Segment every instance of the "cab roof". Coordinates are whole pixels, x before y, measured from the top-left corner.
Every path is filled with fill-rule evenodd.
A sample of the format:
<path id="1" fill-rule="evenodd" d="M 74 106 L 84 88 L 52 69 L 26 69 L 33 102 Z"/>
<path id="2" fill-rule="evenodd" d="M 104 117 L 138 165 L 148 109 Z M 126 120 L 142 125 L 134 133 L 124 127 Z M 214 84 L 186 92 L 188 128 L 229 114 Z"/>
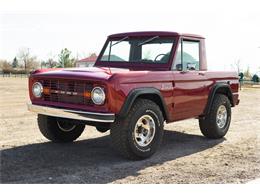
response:
<path id="1" fill-rule="evenodd" d="M 166 31 L 140 31 L 138 32 L 129 32 L 114 34 L 107 36 L 110 38 L 126 37 L 127 36 L 131 37 L 146 36 L 170 36 L 183 36 L 187 37 L 200 38 L 204 39 L 205 38 L 199 35 L 194 34 L 182 33 Z"/>

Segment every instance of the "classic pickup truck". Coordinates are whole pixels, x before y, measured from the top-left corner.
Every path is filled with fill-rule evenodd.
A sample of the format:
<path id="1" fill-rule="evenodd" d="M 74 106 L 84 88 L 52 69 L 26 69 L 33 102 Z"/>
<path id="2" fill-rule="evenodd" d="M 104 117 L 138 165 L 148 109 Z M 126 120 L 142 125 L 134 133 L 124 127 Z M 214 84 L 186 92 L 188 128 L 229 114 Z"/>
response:
<path id="1" fill-rule="evenodd" d="M 95 126 L 98 132 L 105 132 L 109 130 L 113 147 L 123 156 L 130 159 L 141 159 L 148 158 L 156 152 L 163 138 L 164 124 L 191 118 L 198 119 L 201 132 L 206 137 L 212 139 L 222 138 L 228 131 L 231 120 L 231 108 L 239 103 L 238 90 L 239 84 L 236 72 L 218 71 L 207 71 L 207 66 L 205 50 L 205 40 L 202 36 L 190 34 L 182 34 L 174 32 L 132 32 L 109 35 L 94 66 L 89 68 L 79 68 L 43 69 L 34 71 L 29 78 L 29 93 L 31 101 L 28 105 L 29 110 L 38 113 L 38 125 L 41 132 L 46 138 L 54 142 L 71 142 L 79 137 L 87 125 Z"/>

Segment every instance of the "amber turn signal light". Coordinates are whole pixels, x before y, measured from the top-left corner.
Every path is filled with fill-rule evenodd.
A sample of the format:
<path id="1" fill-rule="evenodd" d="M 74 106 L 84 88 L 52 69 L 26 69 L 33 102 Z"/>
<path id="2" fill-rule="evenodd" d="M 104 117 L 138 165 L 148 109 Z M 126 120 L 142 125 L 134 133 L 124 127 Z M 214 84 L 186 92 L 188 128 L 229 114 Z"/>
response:
<path id="1" fill-rule="evenodd" d="M 91 98 L 91 92 L 87 91 L 84 92 L 84 97 L 87 98 Z"/>
<path id="2" fill-rule="evenodd" d="M 43 88 L 43 92 L 45 95 L 49 95 L 50 93 L 50 89 L 48 88 Z"/>

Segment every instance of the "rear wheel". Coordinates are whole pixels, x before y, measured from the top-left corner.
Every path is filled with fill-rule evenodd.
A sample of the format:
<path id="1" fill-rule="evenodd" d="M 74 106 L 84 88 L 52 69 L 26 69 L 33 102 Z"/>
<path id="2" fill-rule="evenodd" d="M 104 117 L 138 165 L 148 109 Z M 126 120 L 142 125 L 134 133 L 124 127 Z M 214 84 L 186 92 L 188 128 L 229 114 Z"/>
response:
<path id="1" fill-rule="evenodd" d="M 113 147 L 117 151 L 123 156 L 130 159 L 142 159 L 147 158 L 154 154 L 158 148 L 161 142 L 163 135 L 163 124 L 164 120 L 163 115 L 158 105 L 151 100 L 143 99 L 138 99 L 129 112 L 127 117 L 123 118 L 117 118 L 115 122 L 111 127 L 111 135 Z"/>
<path id="2" fill-rule="evenodd" d="M 227 132 L 229 128 L 231 120 L 231 105 L 229 100 L 228 97 L 222 94 L 216 94 L 211 108 L 209 114 L 206 115 L 204 119 L 200 119 L 199 122 L 200 128 L 203 135 L 209 138 L 216 139 L 221 138 L 226 135 Z"/>
<path id="3" fill-rule="evenodd" d="M 71 142 L 77 139 L 82 133 L 84 131 L 85 125 L 81 124 L 77 124 L 65 119 L 57 118 L 49 116 L 39 114 L 38 117 L 38 125 L 41 132 L 44 136 L 45 137 L 51 141 L 56 142 Z"/>

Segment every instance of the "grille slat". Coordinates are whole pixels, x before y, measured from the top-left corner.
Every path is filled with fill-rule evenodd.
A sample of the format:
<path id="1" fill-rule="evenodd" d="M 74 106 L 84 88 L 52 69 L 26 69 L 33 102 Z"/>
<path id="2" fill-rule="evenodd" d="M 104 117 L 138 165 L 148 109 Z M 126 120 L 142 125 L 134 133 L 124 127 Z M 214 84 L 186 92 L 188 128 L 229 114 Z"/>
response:
<path id="1" fill-rule="evenodd" d="M 43 80 L 42 82 L 44 88 L 48 88 L 50 90 L 48 94 L 44 93 L 43 97 L 44 101 L 58 102 L 65 103 L 73 104 L 88 105 L 92 105 L 93 103 L 91 99 L 89 98 L 84 97 L 84 92 L 89 92 L 93 89 L 93 85 L 91 83 L 87 83 L 82 81 L 59 80 Z"/>

